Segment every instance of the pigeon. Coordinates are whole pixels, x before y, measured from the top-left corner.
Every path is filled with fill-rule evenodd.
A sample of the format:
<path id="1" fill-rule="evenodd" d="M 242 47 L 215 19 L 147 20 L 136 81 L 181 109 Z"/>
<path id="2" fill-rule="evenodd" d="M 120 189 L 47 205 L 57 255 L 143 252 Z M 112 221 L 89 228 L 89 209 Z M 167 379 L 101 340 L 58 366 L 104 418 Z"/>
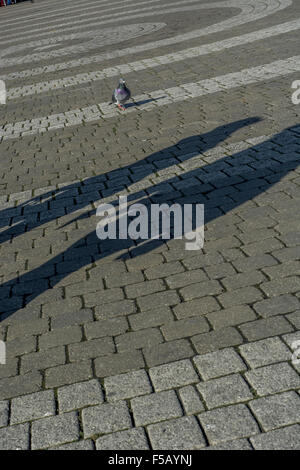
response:
<path id="1" fill-rule="evenodd" d="M 113 103 L 117 104 L 118 108 L 123 110 L 124 112 L 125 108 L 123 105 L 126 101 L 130 99 L 131 95 L 131 94 L 130 90 L 126 87 L 126 83 L 124 79 L 121 78 L 119 82 L 118 86 L 114 91 L 112 97 L 112 103 Z"/>

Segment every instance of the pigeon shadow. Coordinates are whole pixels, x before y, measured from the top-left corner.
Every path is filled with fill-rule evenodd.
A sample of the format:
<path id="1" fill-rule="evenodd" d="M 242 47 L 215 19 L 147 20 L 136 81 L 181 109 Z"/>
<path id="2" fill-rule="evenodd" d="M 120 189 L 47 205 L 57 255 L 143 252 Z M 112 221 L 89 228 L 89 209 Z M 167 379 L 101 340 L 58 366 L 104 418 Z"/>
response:
<path id="1" fill-rule="evenodd" d="M 125 109 L 127 109 L 133 107 L 138 107 L 148 103 L 155 102 L 161 99 L 166 98 L 166 96 L 161 96 L 161 97 L 145 99 L 145 100 L 138 101 L 134 101 L 130 103 L 128 103 L 124 105 Z"/>

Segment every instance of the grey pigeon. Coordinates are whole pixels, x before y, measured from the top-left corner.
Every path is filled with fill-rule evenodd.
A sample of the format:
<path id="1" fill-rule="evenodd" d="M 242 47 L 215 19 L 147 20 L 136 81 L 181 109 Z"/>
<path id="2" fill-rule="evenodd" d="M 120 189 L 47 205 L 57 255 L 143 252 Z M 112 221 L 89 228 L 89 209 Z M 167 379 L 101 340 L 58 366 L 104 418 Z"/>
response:
<path id="1" fill-rule="evenodd" d="M 130 90 L 126 87 L 126 83 L 124 79 L 121 78 L 119 82 L 118 86 L 114 91 L 112 97 L 112 103 L 116 103 L 119 108 L 120 109 L 125 110 L 125 108 L 123 105 L 126 101 L 130 99 L 131 95 L 131 94 Z"/>

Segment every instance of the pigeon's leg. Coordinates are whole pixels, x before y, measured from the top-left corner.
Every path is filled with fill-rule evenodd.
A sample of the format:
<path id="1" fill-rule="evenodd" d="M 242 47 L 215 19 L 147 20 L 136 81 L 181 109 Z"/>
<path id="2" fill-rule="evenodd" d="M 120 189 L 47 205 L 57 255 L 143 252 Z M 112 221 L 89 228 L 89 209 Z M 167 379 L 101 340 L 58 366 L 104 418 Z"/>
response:
<path id="1" fill-rule="evenodd" d="M 124 112 L 126 108 L 122 105 L 119 103 L 117 105 L 119 109 L 123 110 Z"/>

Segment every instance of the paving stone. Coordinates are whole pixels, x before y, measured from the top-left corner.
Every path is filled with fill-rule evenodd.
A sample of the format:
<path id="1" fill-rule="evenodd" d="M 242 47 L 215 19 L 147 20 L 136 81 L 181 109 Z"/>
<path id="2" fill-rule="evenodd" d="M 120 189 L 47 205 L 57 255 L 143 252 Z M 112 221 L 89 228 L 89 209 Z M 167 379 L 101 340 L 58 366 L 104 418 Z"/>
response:
<path id="1" fill-rule="evenodd" d="M 19 425 L 6 427 L 0 429 L 0 450 L 29 450 L 29 443 L 30 435 L 29 424 L 21 424 Z"/>
<path id="2" fill-rule="evenodd" d="M 287 315 L 286 316 L 286 317 L 290 323 L 292 323 L 294 327 L 298 330 L 300 329 L 300 310 L 296 310 L 298 311 L 291 313 Z"/>
<path id="3" fill-rule="evenodd" d="M 205 410 L 204 406 L 202 402 L 198 393 L 192 385 L 189 385 L 179 389 L 179 393 L 180 399 L 182 403 L 186 414 L 189 415 L 193 415 Z"/>
<path id="4" fill-rule="evenodd" d="M 292 331 L 293 327 L 289 324 L 285 318 L 281 317 L 274 317 L 272 318 L 256 320 L 242 325 L 241 324 L 240 329 L 245 337 L 250 341 L 254 341 L 269 337 L 280 335 Z"/>
<path id="5" fill-rule="evenodd" d="M 101 405 L 84 408 L 82 414 L 83 429 L 85 438 L 94 436 L 98 434 L 106 434 L 126 429 L 132 427 L 130 415 L 126 402 L 122 401 L 114 404 L 105 403 Z"/>
<path id="6" fill-rule="evenodd" d="M 259 429 L 254 419 L 245 404 L 240 404 L 236 405 L 233 405 L 201 413 L 198 417 L 210 444 L 217 444 L 235 439 L 252 436 L 259 433 Z"/>
<path id="7" fill-rule="evenodd" d="M 198 316 L 207 314 L 210 312 L 220 310 L 220 307 L 217 301 L 212 297 L 202 297 L 201 299 L 197 299 L 190 301 L 181 303 L 173 308 L 173 310 L 178 320 L 188 317 Z"/>
<path id="8" fill-rule="evenodd" d="M 64 444 L 60 446 L 51 448 L 50 446 L 49 450 L 60 450 L 67 451 L 65 450 L 82 451 L 87 451 L 94 450 L 94 445 L 92 440 L 88 439 L 84 440 L 83 440 L 67 444 Z"/>
<path id="9" fill-rule="evenodd" d="M 55 400 L 53 391 L 43 391 L 28 395 L 27 395 L 13 399 L 11 403 L 11 413 L 10 424 L 17 424 L 49 416 L 55 415 L 56 406 L 55 405 Z"/>
<path id="10" fill-rule="evenodd" d="M 257 318 L 253 310 L 249 306 L 245 305 L 236 306 L 229 308 L 223 309 L 216 312 L 212 312 L 207 314 L 207 319 L 212 325 L 214 329 L 218 329 L 242 324 L 256 319 Z"/>
<path id="11" fill-rule="evenodd" d="M 42 386 L 42 375 L 38 372 L 33 372 L 27 374 L 23 376 L 19 376 L 1 379 L 0 382 L 0 399 L 2 400 L 7 398 L 11 398 L 23 395 L 29 393 L 40 391 Z"/>
<path id="12" fill-rule="evenodd" d="M 144 296 L 137 299 L 137 303 L 141 311 L 146 311 L 150 309 L 155 308 L 166 306 L 173 306 L 180 303 L 180 298 L 175 290 L 168 290 L 168 291 L 156 293 Z"/>
<path id="13" fill-rule="evenodd" d="M 291 425 L 293 426 L 286 427 L 279 429 L 260 434 L 256 436 L 250 438 L 251 443 L 256 450 L 299 450 L 300 446 L 299 436 L 300 430 L 300 425 Z"/>
<path id="14" fill-rule="evenodd" d="M 216 295 L 221 293 L 224 289 L 220 283 L 216 280 L 208 280 L 210 281 L 205 281 L 198 283 L 193 284 L 184 288 L 180 289 L 180 293 L 183 299 L 186 301 L 192 300 L 196 298 L 203 297 L 211 295 L 211 296 Z"/>
<path id="15" fill-rule="evenodd" d="M 156 391 L 158 392 L 198 382 L 199 378 L 196 373 L 190 361 L 188 360 L 181 360 L 183 361 L 174 362 L 170 364 L 165 364 L 160 366 L 154 367 L 149 369 L 149 374 L 152 382 Z"/>
<path id="16" fill-rule="evenodd" d="M 204 271 L 201 269 L 197 269 L 199 270 L 194 270 L 181 273 L 175 274 L 166 278 L 166 282 L 170 289 L 175 289 L 183 287 L 191 284 L 196 283 L 203 281 L 208 280 L 208 278 Z"/>
<path id="17" fill-rule="evenodd" d="M 95 338 L 99 338 L 107 336 L 115 336 L 124 333 L 128 330 L 128 324 L 125 318 L 120 317 L 106 320 L 101 320 L 87 324 L 86 324 L 84 328 L 85 330 L 85 334 L 88 340 L 94 339 Z"/>
<path id="18" fill-rule="evenodd" d="M 9 358 L 6 362 L 6 364 L 1 364 L 0 367 L 0 379 L 3 378 L 15 376 L 18 374 L 18 358 Z"/>
<path id="19" fill-rule="evenodd" d="M 290 351 L 285 345 L 281 339 L 277 337 L 269 338 L 259 341 L 246 344 L 239 346 L 240 353 L 244 358 L 251 368 L 255 368 L 282 361 L 290 359 L 291 355 Z"/>
<path id="20" fill-rule="evenodd" d="M 136 428 L 128 430 L 116 432 L 108 435 L 99 437 L 96 441 L 96 450 L 126 450 L 130 451 L 137 450 L 149 450 L 149 446 L 147 440 L 144 429 L 142 428 Z"/>
<path id="21" fill-rule="evenodd" d="M 96 376 L 100 378 L 110 376 L 124 373 L 129 371 L 141 369 L 144 365 L 144 361 L 142 353 L 139 351 L 135 350 L 122 353 L 115 354 L 110 356 L 97 358 L 94 362 L 95 366 L 95 370 Z"/>
<path id="22" fill-rule="evenodd" d="M 48 321 L 45 319 L 37 319 L 39 320 L 25 322 L 21 324 L 10 325 L 8 329 L 7 339 L 10 340 L 23 336 L 30 335 L 34 335 L 46 333 L 49 329 Z"/>
<path id="23" fill-rule="evenodd" d="M 71 298 L 55 302 L 48 303 L 43 305 L 42 310 L 43 314 L 51 317 L 54 313 L 54 317 L 58 311 L 60 315 L 66 313 L 70 313 L 73 311 L 78 311 L 81 307 L 82 306 L 81 301 L 79 298 L 74 298 L 70 299 Z"/>
<path id="24" fill-rule="evenodd" d="M 79 426 L 77 414 L 72 412 L 37 420 L 32 423 L 31 436 L 32 437 L 31 444 L 33 450 L 44 449 L 57 445 L 78 440 L 79 438 Z"/>
<path id="25" fill-rule="evenodd" d="M 63 413 L 83 408 L 87 406 L 100 404 L 104 401 L 102 390 L 100 384 L 97 380 L 93 379 L 85 382 L 77 383 L 63 387 L 59 388 L 57 392 L 59 408 L 59 411 Z"/>
<path id="26" fill-rule="evenodd" d="M 253 397 L 247 384 L 239 374 L 236 374 L 199 383 L 196 387 L 202 396 L 209 409 L 221 406 L 247 401 Z"/>
<path id="27" fill-rule="evenodd" d="M 207 447 L 205 450 L 219 451 L 242 450 L 253 450 L 252 446 L 250 444 L 247 439 L 239 439 L 231 441 L 221 444 Z"/>
<path id="28" fill-rule="evenodd" d="M 95 315 L 97 320 L 106 320 L 110 318 L 114 318 L 118 316 L 124 315 L 128 315 L 136 312 L 137 308 L 135 302 L 131 300 L 121 300 L 123 301 L 108 303 L 104 305 L 96 306 L 95 311 Z"/>
<path id="29" fill-rule="evenodd" d="M 104 380 L 104 384 L 106 392 L 106 397 L 108 401 L 115 401 L 123 399 L 127 399 L 142 395 L 151 393 L 152 389 L 147 373 L 142 370 L 134 371 L 119 375 L 105 378 Z"/>
<path id="30" fill-rule="evenodd" d="M 136 426 L 141 426 L 165 420 L 182 416 L 182 409 L 174 391 L 165 391 L 167 392 L 162 392 L 135 398 L 131 400 L 131 405 Z"/>
<path id="31" fill-rule="evenodd" d="M 259 395 L 266 395 L 298 388 L 300 387 L 300 377 L 290 365 L 286 363 L 278 363 L 253 370 L 246 373 L 245 376 L 248 381 Z"/>
<path id="32" fill-rule="evenodd" d="M 73 326 L 59 329 L 40 336 L 39 339 L 39 346 L 40 350 L 43 350 L 51 348 L 62 345 L 65 345 L 73 343 L 80 342 L 82 338 L 82 331 L 80 326 Z"/>
<path id="33" fill-rule="evenodd" d="M 7 401 L 1 401 L 0 404 L 0 428 L 8 425 L 9 413 L 9 402 Z"/>
<path id="34" fill-rule="evenodd" d="M 207 380 L 243 371 L 247 369 L 247 367 L 238 354 L 234 350 L 233 348 L 229 348 L 193 357 L 193 360 L 201 376 L 205 380 Z"/>
<path id="35" fill-rule="evenodd" d="M 234 292 L 234 296 L 231 292 L 226 292 L 218 296 L 218 299 L 225 309 L 226 308 L 236 305 L 251 304 L 258 301 L 262 299 L 262 294 L 256 287 L 250 286 L 251 287 L 246 287 L 238 289 Z"/>
<path id="36" fill-rule="evenodd" d="M 150 367 L 167 363 L 190 357 L 194 355 L 194 352 L 187 340 L 183 339 L 181 340 L 177 340 L 161 344 L 159 344 L 154 347 L 144 348 L 143 352 L 147 365 Z"/>
<path id="37" fill-rule="evenodd" d="M 72 344 L 68 346 L 69 358 L 70 362 L 76 362 L 105 355 L 113 354 L 115 351 L 115 346 L 113 340 L 109 336 L 104 338 L 91 340 Z"/>
<path id="38" fill-rule="evenodd" d="M 249 403 L 251 409 L 257 418 L 260 424 L 265 431 L 269 431 L 278 428 L 292 424 L 295 424 L 299 422 L 300 408 L 300 398 L 298 394 L 292 391 L 283 393 L 254 400 Z"/>
<path id="39" fill-rule="evenodd" d="M 291 276 L 283 279 L 278 279 L 266 282 L 261 284 L 260 287 L 267 296 L 279 296 L 286 293 L 292 293 L 296 292 L 300 290 L 300 281 L 299 277 L 295 276 Z"/>
<path id="40" fill-rule="evenodd" d="M 257 285 L 261 283 L 267 279 L 260 271 L 248 271 L 245 273 L 241 273 L 230 276 L 222 279 L 222 283 L 228 291 L 231 290 L 236 290 L 245 287 L 253 285 Z"/>
<path id="41" fill-rule="evenodd" d="M 151 267 L 145 270 L 144 273 L 147 279 L 150 279 L 148 280 L 169 276 L 179 273 L 185 270 L 184 269 L 184 268 L 180 262 L 176 261 L 175 262 L 165 263 L 156 267 Z"/>
<path id="42" fill-rule="evenodd" d="M 169 307 L 164 307 L 141 313 L 133 314 L 128 317 L 129 323 L 133 330 L 137 330 L 149 328 L 162 325 L 168 323 L 174 319 L 173 315 Z"/>
<path id="43" fill-rule="evenodd" d="M 115 341 L 118 352 L 125 352 L 132 349 L 149 348 L 154 348 L 158 344 L 163 342 L 163 338 L 158 328 L 148 328 L 148 329 L 125 333 L 116 337 Z"/>
<path id="44" fill-rule="evenodd" d="M 281 295 L 270 299 L 265 299 L 261 301 L 256 303 L 253 307 L 261 316 L 265 318 L 270 316 L 292 312 L 298 309 L 300 304 L 299 300 L 295 297 L 289 294 Z"/>
<path id="45" fill-rule="evenodd" d="M 170 322 L 161 327 L 161 330 L 166 340 L 169 341 L 185 337 L 193 336 L 199 333 L 203 333 L 209 331 L 209 325 L 204 317 L 195 317 L 193 318 L 189 318 Z"/>
<path id="46" fill-rule="evenodd" d="M 59 365 L 65 364 L 66 360 L 66 355 L 64 346 L 58 346 L 60 347 L 53 348 L 40 352 L 35 352 L 28 354 L 23 355 L 21 358 L 21 374 L 25 374 L 33 370 L 42 370 Z"/>
<path id="47" fill-rule="evenodd" d="M 151 443 L 154 450 L 191 450 L 200 449 L 206 446 L 206 442 L 202 432 L 194 416 L 189 416 L 171 420 L 162 423 L 154 424 L 148 426 L 148 431 Z"/>
<path id="48" fill-rule="evenodd" d="M 92 370 L 90 361 L 83 361 L 79 363 L 68 364 L 50 368 L 45 371 L 45 384 L 46 388 L 52 388 L 70 384 L 87 380 L 92 378 Z"/>
<path id="49" fill-rule="evenodd" d="M 236 346 L 243 343 L 243 338 L 235 328 L 231 327 L 224 328 L 194 336 L 192 339 L 194 346 L 199 354 L 203 354 L 214 351 L 219 349 L 228 347 L 232 346 Z"/>
<path id="50" fill-rule="evenodd" d="M 157 280 L 145 281 L 145 280 L 142 282 L 137 284 L 133 284 L 128 286 L 125 286 L 125 293 L 127 298 L 132 299 L 158 292 L 166 290 L 166 286 L 162 279 L 158 279 Z"/>
<path id="51" fill-rule="evenodd" d="M 11 357 L 20 356 L 24 354 L 29 353 L 36 351 L 37 345 L 37 340 L 36 336 L 26 336 L 28 337 L 21 338 L 17 338 L 13 340 L 9 341 L 6 342 L 6 351 L 7 357 Z"/>
<path id="52" fill-rule="evenodd" d="M 91 309 L 81 309 L 76 312 L 68 313 L 57 316 L 51 318 L 51 329 L 54 330 L 59 328 L 70 327 L 70 326 L 86 324 L 93 321 L 93 314 Z"/>

